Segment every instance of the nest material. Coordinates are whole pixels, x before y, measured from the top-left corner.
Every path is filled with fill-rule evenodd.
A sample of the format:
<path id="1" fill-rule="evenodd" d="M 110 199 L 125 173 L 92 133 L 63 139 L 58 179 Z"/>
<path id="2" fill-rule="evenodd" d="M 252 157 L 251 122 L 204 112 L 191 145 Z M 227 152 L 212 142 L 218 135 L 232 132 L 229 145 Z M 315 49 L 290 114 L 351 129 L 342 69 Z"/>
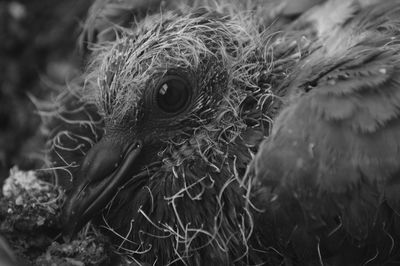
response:
<path id="1" fill-rule="evenodd" d="M 66 266 L 89 265 L 107 265 L 111 260 L 111 250 L 108 244 L 108 240 L 98 232 L 91 230 L 90 225 L 85 231 L 81 233 L 77 240 L 70 242 L 66 242 L 60 237 L 61 227 L 60 229 L 61 221 L 60 216 L 62 204 L 64 200 L 64 189 L 44 180 L 50 178 L 42 172 L 28 171 L 22 171 L 15 167 L 10 170 L 10 175 L 6 180 L 2 189 L 3 195 L 0 199 L 0 235 L 4 236 L 8 241 L 15 253 L 16 257 L 23 261 L 28 262 L 32 265 L 42 266 L 59 265 Z"/>

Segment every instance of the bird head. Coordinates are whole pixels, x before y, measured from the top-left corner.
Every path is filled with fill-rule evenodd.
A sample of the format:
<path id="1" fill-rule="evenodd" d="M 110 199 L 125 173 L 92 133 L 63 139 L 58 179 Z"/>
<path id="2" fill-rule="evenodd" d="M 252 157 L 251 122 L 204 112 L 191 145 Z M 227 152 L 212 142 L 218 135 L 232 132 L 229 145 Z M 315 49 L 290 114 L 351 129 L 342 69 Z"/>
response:
<path id="1" fill-rule="evenodd" d="M 104 136 L 89 151 L 82 162 L 64 206 L 65 227 L 68 234 L 74 234 L 92 218 L 101 217 L 102 222 L 114 238 L 114 242 L 126 252 L 148 262 L 168 263 L 177 260 L 189 261 L 191 266 L 209 260 L 218 260 L 225 263 L 238 258 L 246 253 L 248 236 L 251 230 L 251 218 L 248 214 L 245 183 L 241 179 L 257 145 L 269 129 L 270 88 L 267 84 L 269 54 L 263 45 L 260 49 L 261 36 L 256 29 L 247 28 L 245 18 L 223 16 L 213 11 L 198 10 L 180 14 L 168 11 L 160 16 L 148 17 L 133 28 L 118 28 L 117 40 L 96 46 L 85 75 L 86 81 L 82 94 L 84 98 L 95 103 L 104 121 Z"/>

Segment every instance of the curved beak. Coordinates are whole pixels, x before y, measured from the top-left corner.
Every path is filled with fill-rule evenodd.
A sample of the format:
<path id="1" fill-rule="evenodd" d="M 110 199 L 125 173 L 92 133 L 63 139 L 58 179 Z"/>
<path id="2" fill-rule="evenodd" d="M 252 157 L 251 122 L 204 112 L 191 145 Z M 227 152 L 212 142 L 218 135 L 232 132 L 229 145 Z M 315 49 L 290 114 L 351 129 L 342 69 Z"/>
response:
<path id="1" fill-rule="evenodd" d="M 126 145 L 103 139 L 102 141 L 93 146 L 84 159 L 72 188 L 67 195 L 66 203 L 64 203 L 62 216 L 64 224 L 64 234 L 71 237 L 77 233 L 91 218 L 102 210 L 116 193 L 118 189 L 127 178 L 133 175 L 133 171 L 135 167 L 135 161 L 140 153 L 142 146 L 139 141 Z"/>

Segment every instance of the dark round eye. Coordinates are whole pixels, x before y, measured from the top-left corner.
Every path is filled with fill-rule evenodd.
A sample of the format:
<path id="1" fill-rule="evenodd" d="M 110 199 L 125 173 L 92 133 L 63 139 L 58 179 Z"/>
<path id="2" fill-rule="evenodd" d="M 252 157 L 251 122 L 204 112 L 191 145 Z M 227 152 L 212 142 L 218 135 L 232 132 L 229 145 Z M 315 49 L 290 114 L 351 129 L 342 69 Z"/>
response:
<path id="1" fill-rule="evenodd" d="M 175 113 L 181 111 L 185 107 L 189 100 L 189 92 L 190 92 L 188 84 L 185 80 L 178 76 L 165 76 L 159 84 L 156 98 L 158 106 L 164 111 L 168 113 Z"/>

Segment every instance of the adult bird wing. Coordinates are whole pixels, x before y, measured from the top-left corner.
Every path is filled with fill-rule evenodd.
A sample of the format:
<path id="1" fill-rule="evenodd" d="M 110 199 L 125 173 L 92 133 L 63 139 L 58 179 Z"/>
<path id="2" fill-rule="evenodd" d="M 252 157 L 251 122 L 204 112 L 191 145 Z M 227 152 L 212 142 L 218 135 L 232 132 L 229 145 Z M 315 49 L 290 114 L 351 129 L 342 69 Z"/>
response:
<path id="1" fill-rule="evenodd" d="M 330 28 L 329 32 L 320 31 L 320 37 L 310 55 L 302 60 L 287 82 L 287 92 L 286 105 L 276 119 L 271 136 L 262 143 L 254 161 L 255 174 L 254 185 L 255 201 L 263 211 L 255 220 L 260 234 L 259 242 L 266 247 L 272 247 L 281 252 L 286 252 L 301 262 L 313 258 L 322 260 L 342 253 L 340 263 L 349 263 L 349 260 L 365 262 L 390 258 L 398 247 L 399 234 L 400 186 L 400 6 L 398 1 L 388 1 L 349 12 L 348 17 Z"/>

